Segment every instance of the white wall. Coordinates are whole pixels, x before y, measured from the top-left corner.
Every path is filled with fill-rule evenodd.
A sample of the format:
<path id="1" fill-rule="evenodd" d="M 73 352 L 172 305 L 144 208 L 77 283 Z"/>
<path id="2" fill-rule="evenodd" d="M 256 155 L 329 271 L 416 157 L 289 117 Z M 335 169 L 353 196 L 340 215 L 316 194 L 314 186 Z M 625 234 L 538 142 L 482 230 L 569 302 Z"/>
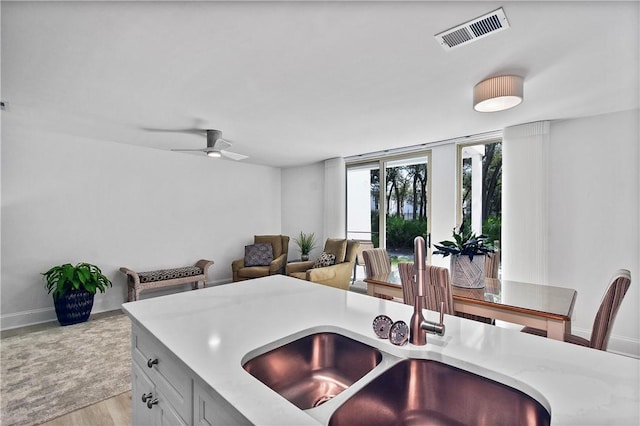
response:
<path id="1" fill-rule="evenodd" d="M 588 336 L 597 310 L 611 275 L 619 268 L 631 270 L 632 284 L 621 306 L 612 333 L 609 349 L 640 355 L 640 215 L 639 202 L 640 185 L 639 110 L 580 119 L 552 122 L 550 135 L 549 164 L 549 263 L 549 283 L 576 288 L 578 293 L 574 310 L 573 328 L 576 333 Z"/>
<path id="2" fill-rule="evenodd" d="M 117 269 L 123 265 L 139 271 L 190 265 L 201 257 L 214 260 L 209 276 L 210 283 L 230 282 L 232 259 L 243 257 L 243 246 L 252 242 L 254 234 L 281 233 L 281 169 L 158 150 L 96 140 L 80 139 L 66 135 L 40 132 L 37 125 L 25 126 L 12 122 L 13 114 L 2 114 L 2 192 L 1 311 L 2 329 L 55 319 L 52 300 L 44 288 L 40 273 L 57 264 L 84 261 L 97 264 L 113 282 L 114 287 L 96 297 L 93 312 L 117 309 L 126 298 L 126 277 Z"/>
<path id="3" fill-rule="evenodd" d="M 293 240 L 301 231 L 305 233 L 315 233 L 316 239 L 316 248 L 309 253 L 312 260 L 321 254 L 326 238 L 346 238 L 346 172 L 343 158 L 335 158 L 319 163 L 284 169 L 282 173 L 282 225 L 283 233 L 291 237 L 289 249 L 289 260 L 299 259 L 300 252 Z"/>
<path id="4" fill-rule="evenodd" d="M 324 220 L 324 175 L 325 167 L 323 162 L 298 167 L 282 169 L 282 233 L 291 237 L 288 256 L 290 260 L 300 259 L 300 252 L 293 240 L 300 232 L 309 233 L 314 232 L 316 236 L 316 247 L 310 254 L 311 259 L 318 257 L 322 251 L 324 242 L 323 238 Z"/>

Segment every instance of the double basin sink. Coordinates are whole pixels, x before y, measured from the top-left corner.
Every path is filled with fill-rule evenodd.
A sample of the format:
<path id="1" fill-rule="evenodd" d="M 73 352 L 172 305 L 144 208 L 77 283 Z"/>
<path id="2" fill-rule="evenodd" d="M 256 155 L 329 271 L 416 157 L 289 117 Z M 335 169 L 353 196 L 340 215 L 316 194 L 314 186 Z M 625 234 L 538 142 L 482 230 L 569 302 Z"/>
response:
<path id="1" fill-rule="evenodd" d="M 243 363 L 243 368 L 251 375 L 296 406 L 322 422 L 328 417 L 328 425 L 480 425 L 550 425 L 550 414 L 536 399 L 519 390 L 477 374 L 434 360 L 396 357 L 356 340 L 334 332 L 319 332 L 302 337 L 251 358 Z"/>

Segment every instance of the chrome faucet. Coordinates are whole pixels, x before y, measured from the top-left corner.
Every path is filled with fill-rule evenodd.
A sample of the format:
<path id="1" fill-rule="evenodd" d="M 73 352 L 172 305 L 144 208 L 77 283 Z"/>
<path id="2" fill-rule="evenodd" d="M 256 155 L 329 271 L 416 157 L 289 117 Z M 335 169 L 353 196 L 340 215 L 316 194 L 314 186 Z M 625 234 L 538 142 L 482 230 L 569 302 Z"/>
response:
<path id="1" fill-rule="evenodd" d="M 443 310 L 444 308 L 444 301 L 440 305 L 440 313 L 439 324 L 425 320 L 423 314 L 423 310 L 426 304 L 426 299 L 427 287 L 425 269 L 425 253 L 426 251 L 424 239 L 419 236 L 414 239 L 414 258 L 415 280 L 417 287 L 417 292 L 414 303 L 414 312 L 410 321 L 410 334 L 409 343 L 416 345 L 426 345 L 426 333 L 429 332 L 443 336 L 445 332 L 445 326 L 443 322 L 444 316 Z"/>

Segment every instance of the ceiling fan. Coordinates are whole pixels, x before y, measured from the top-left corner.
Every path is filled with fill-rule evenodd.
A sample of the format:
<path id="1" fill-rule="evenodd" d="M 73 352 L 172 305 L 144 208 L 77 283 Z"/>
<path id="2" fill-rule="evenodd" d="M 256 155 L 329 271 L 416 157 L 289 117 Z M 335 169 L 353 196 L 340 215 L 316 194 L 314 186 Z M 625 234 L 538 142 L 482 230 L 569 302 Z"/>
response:
<path id="1" fill-rule="evenodd" d="M 222 138 L 222 132 L 218 130 L 208 129 L 206 130 L 207 144 L 206 148 L 200 149 L 172 149 L 172 151 L 187 152 L 191 152 L 198 151 L 206 153 L 208 156 L 218 158 L 223 157 L 238 161 L 248 158 L 248 156 L 226 150 L 232 146 L 232 144 Z"/>

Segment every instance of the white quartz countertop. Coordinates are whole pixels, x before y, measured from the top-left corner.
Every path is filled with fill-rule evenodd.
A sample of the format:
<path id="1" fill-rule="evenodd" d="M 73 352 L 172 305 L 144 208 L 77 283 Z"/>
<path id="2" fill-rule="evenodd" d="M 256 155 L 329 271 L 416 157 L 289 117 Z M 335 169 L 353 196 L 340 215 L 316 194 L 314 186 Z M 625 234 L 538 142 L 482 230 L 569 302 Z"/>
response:
<path id="1" fill-rule="evenodd" d="M 331 412 L 351 393 L 364 385 L 358 382 L 330 402 L 312 410 L 302 411 L 247 373 L 241 364 L 253 356 L 317 331 L 334 331 L 375 347 L 395 357 L 434 359 L 498 381 L 521 390 L 533 397 L 550 411 L 552 425 L 640 425 L 640 360 L 577 346 L 451 316 L 445 316 L 446 334 L 442 337 L 428 334 L 426 346 L 396 346 L 375 336 L 371 324 L 376 315 L 383 314 L 408 323 L 412 313 L 410 306 L 278 275 L 122 304 L 123 309 L 133 321 L 156 337 L 197 375 L 255 425 L 308 425 L 327 424 Z M 426 311 L 428 320 L 437 321 L 438 313 Z"/>

